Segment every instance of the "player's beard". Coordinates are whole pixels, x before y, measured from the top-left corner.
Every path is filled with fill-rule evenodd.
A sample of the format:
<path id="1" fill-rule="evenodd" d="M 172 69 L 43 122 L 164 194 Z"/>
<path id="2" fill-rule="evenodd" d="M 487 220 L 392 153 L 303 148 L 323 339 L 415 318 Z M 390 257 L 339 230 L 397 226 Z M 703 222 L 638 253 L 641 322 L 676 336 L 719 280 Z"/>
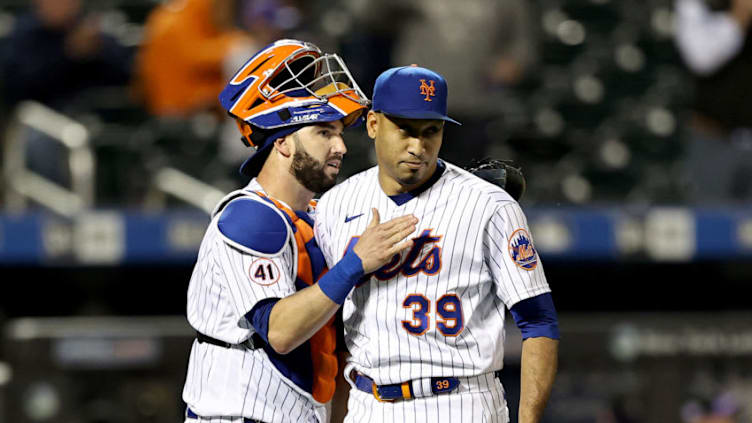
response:
<path id="1" fill-rule="evenodd" d="M 413 172 L 415 173 L 410 173 L 406 176 L 402 176 L 396 178 L 400 185 L 407 187 L 415 185 L 420 183 L 424 177 L 423 173 L 417 172 Z"/>
<path id="2" fill-rule="evenodd" d="M 403 187 L 409 187 L 412 189 L 427 181 L 433 174 L 430 170 L 431 166 L 427 164 L 427 165 L 420 169 L 412 170 L 410 169 L 406 170 L 399 165 L 397 167 L 394 171 L 394 179 Z M 421 157 L 420 160 L 424 161 L 425 159 Z"/>
<path id="3" fill-rule="evenodd" d="M 303 186 L 310 191 L 316 193 L 323 193 L 327 191 L 336 184 L 336 177 L 329 177 L 326 173 L 326 162 L 320 162 L 306 152 L 298 137 L 293 134 L 296 148 L 291 166 L 290 171 Z"/>

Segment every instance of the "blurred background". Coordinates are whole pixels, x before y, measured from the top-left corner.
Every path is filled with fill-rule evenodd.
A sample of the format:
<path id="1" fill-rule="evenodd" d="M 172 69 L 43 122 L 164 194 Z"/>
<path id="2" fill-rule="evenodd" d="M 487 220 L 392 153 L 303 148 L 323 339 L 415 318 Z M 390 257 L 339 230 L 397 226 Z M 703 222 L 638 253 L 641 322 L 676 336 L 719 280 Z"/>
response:
<path id="1" fill-rule="evenodd" d="M 0 0 L 0 281 L 0 422 L 126 423 L 182 421 L 181 391 L 193 333 L 184 319 L 187 283 L 211 208 L 224 193 L 246 184 L 236 169 L 250 153 L 241 143 L 234 125 L 219 110 L 216 96 L 234 71 L 257 49 L 280 37 L 300 38 L 342 56 L 369 97 L 376 76 L 390 66 L 416 63 L 442 72 L 450 86 L 450 114 L 464 125 L 447 127 L 441 157 L 460 166 L 485 156 L 516 160 L 528 178 L 528 191 L 523 201 L 559 312 L 562 335 L 559 373 L 544 421 L 582 423 L 685 422 L 752 422 L 752 29 L 752 0 L 239 0 Z M 374 165 L 372 146 L 361 127 L 347 132 L 348 150 L 342 177 Z M 519 389 L 519 335 L 510 325 L 503 378 L 514 417 Z"/>

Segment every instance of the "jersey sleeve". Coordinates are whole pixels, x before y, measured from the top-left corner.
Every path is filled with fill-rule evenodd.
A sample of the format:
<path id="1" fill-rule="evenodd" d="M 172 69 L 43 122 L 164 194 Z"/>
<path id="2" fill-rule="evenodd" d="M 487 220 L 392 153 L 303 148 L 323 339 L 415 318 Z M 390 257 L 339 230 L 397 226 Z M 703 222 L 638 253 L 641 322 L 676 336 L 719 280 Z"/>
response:
<path id="1" fill-rule="evenodd" d="M 496 287 L 496 293 L 504 302 L 508 308 L 522 300 L 536 296 L 550 291 L 543 269 L 541 261 L 535 246 L 524 213 L 516 202 L 506 202 L 499 205 L 489 218 L 484 231 L 485 260 L 495 281 Z"/>
<path id="2" fill-rule="evenodd" d="M 272 257 L 266 257 L 237 249 L 223 240 L 219 242 L 217 247 L 219 251 L 217 255 L 219 276 L 226 281 L 228 301 L 235 306 L 237 315 L 245 315 L 261 300 L 272 298 L 283 298 L 295 293 L 295 281 L 294 274 L 295 264 L 292 249 L 289 245 L 282 250 L 280 254 Z"/>
<path id="3" fill-rule="evenodd" d="M 324 256 L 328 267 L 331 268 L 335 265 L 337 260 L 333 252 L 333 243 L 331 237 L 331 229 L 330 225 L 331 221 L 331 217 L 328 208 L 330 203 L 329 196 L 325 194 L 318 202 L 315 214 L 314 233 L 316 241 Z"/>
<path id="4" fill-rule="evenodd" d="M 220 278 L 225 281 L 228 291 L 225 295 L 227 299 L 235 308 L 238 315 L 245 315 L 260 301 L 272 298 L 283 298 L 295 293 L 296 267 L 292 231 L 283 214 L 273 207 L 257 199 L 249 198 L 242 198 L 233 201 L 226 206 L 221 215 L 215 222 L 218 239 L 215 258 Z"/>

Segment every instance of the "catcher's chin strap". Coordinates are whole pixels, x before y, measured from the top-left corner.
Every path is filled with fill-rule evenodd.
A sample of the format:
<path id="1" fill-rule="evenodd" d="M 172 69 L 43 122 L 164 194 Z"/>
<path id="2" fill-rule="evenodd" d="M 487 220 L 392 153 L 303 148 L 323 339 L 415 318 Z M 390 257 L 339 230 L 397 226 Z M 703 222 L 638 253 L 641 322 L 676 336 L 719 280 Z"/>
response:
<path id="1" fill-rule="evenodd" d="M 512 196 L 515 200 L 519 201 L 525 193 L 526 187 L 526 182 L 520 167 L 515 167 L 511 160 L 499 160 L 487 158 L 480 160 L 473 160 L 470 166 L 466 170 L 487 181 L 499 186 Z"/>

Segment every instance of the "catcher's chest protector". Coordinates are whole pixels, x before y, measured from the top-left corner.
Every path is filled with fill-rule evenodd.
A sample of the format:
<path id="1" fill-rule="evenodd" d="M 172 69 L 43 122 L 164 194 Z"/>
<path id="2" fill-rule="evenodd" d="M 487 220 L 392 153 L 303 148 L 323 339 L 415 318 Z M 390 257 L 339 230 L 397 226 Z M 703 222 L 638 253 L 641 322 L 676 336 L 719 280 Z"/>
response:
<path id="1" fill-rule="evenodd" d="M 312 285 L 328 271 L 324 257 L 315 240 L 312 222 L 307 216 L 303 217 L 297 214 L 283 204 L 267 196 L 263 193 L 256 190 L 256 194 L 273 204 L 287 216 L 292 227 L 297 248 L 297 273 L 296 286 L 298 290 Z M 334 352 L 336 345 L 336 331 L 334 325 L 334 316 L 310 340 L 310 347 L 313 372 L 313 398 L 322 403 L 328 402 L 333 396 L 335 388 L 335 377 L 338 369 L 337 360 Z"/>

